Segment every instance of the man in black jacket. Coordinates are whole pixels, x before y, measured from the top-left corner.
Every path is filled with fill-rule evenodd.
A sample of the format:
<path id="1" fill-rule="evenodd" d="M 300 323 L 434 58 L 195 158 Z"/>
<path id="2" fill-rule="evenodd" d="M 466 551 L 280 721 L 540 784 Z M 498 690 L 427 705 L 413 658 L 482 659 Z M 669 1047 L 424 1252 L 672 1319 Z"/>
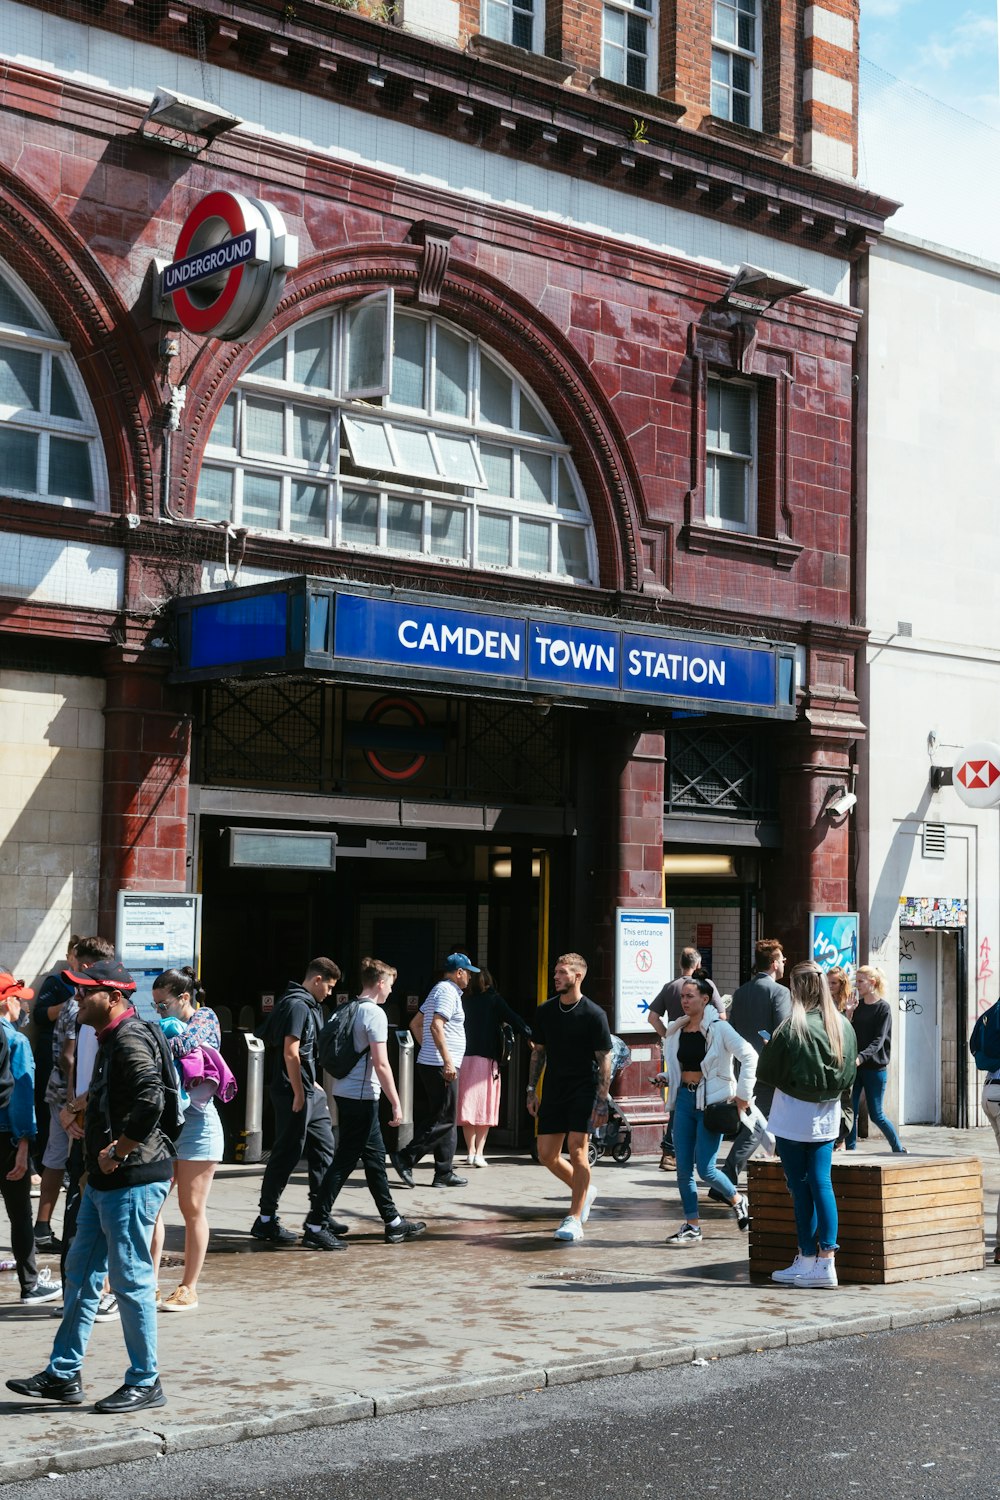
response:
<path id="1" fill-rule="evenodd" d="M 301 984 L 289 983 L 266 1027 L 267 1041 L 278 1053 L 270 1090 L 275 1119 L 275 1136 L 262 1181 L 258 1216 L 251 1228 L 252 1237 L 279 1247 L 296 1243 L 296 1235 L 282 1225 L 277 1215 L 278 1201 L 300 1159 L 305 1155 L 308 1171 L 310 1203 L 301 1239 L 306 1248 L 332 1252 L 345 1248 L 339 1238 L 348 1228 L 329 1220 L 333 1189 L 325 1184 L 335 1154 L 332 1124 L 317 1057 L 317 1041 L 324 1024 L 323 1001 L 331 1001 L 341 976 L 340 968 L 329 958 L 317 957 L 309 964 Z"/>
<path id="2" fill-rule="evenodd" d="M 85 1163 L 88 1175 L 72 1247 L 67 1259 L 63 1315 L 47 1369 L 34 1377 L 6 1382 L 14 1392 L 77 1406 L 84 1401 L 80 1372 L 107 1271 L 118 1303 L 130 1363 L 122 1387 L 94 1405 L 97 1411 L 108 1413 L 136 1411 L 166 1403 L 158 1375 L 155 1288 L 150 1243 L 153 1225 L 169 1191 L 175 1150 L 160 1124 L 164 1105 L 164 1085 L 160 1053 L 146 1024 L 138 1018 L 131 1002 L 136 986 L 132 976 L 115 960 L 106 960 L 66 976 L 77 988 L 81 1023 L 94 1026 L 100 1045 L 84 1119 Z"/>

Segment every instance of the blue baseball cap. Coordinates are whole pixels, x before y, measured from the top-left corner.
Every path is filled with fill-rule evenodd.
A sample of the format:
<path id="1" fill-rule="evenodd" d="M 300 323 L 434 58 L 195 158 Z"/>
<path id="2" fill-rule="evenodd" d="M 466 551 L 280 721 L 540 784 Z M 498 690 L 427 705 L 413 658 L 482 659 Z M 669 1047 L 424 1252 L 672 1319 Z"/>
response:
<path id="1" fill-rule="evenodd" d="M 450 954 L 445 961 L 444 967 L 447 972 L 459 969 L 463 969 L 471 973 L 480 973 L 480 969 L 474 965 L 468 956 L 461 952 Z"/>

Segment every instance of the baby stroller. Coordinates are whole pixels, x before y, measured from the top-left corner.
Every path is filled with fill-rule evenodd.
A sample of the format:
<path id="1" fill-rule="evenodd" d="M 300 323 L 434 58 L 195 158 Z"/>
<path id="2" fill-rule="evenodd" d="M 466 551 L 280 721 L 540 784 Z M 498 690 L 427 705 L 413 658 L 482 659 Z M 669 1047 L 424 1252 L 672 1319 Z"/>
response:
<path id="1" fill-rule="evenodd" d="M 608 1152 L 617 1163 L 624 1163 L 631 1157 L 632 1126 L 612 1097 L 608 1098 L 608 1118 L 606 1123 L 591 1133 L 588 1148 L 589 1160 L 591 1167 Z M 612 1084 L 630 1059 L 629 1047 L 619 1038 L 613 1035 L 611 1080 Z"/>

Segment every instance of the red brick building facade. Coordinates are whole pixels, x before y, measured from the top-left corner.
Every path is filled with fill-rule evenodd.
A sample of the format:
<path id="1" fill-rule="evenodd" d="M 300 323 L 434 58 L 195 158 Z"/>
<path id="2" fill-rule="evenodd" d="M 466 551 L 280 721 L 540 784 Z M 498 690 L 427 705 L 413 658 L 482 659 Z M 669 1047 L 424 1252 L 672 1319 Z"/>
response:
<path id="1" fill-rule="evenodd" d="M 0 671 L 83 676 L 105 682 L 97 922 L 109 931 L 120 890 L 204 893 L 204 977 L 250 1013 L 314 949 L 353 964 L 374 945 L 396 942 L 408 990 L 459 939 L 497 968 L 500 987 L 529 1009 L 555 954 L 576 947 L 592 958 L 591 992 L 612 1003 L 614 907 L 674 907 L 678 946 L 702 934 L 722 989 L 742 980 L 755 934 L 766 928 L 802 956 L 810 911 L 852 908 L 849 822 L 826 815 L 832 792 L 848 785 L 859 735 L 853 595 L 853 309 L 849 270 L 890 207 L 853 185 L 857 10 L 853 1 L 634 5 L 567 4 L 481 11 L 471 0 L 369 15 L 322 4 L 18 5 L 0 88 L 0 275 L 10 295 L 0 326 L 11 397 L 0 412 L 23 471 L 6 470 L 0 543 Z M 772 650 L 780 678 L 771 706 L 666 695 L 563 695 L 371 663 L 335 671 L 180 673 L 175 599 L 302 575 L 364 599 L 414 598 L 529 620 L 543 614 L 633 633 Z M 155 262 L 168 262 L 192 207 L 218 189 L 275 205 L 299 251 L 267 328 L 246 343 L 189 336 L 157 297 Z M 225 860 L 231 828 L 338 828 L 338 873 L 238 872 Z M 146 113 L 160 86 L 212 102 L 244 122 L 190 152 L 164 148 Z M 395 336 L 381 394 L 355 397 L 350 387 L 358 305 L 391 294 Z M 38 558 L 102 557 L 117 584 L 64 584 Z M 76 383 L 70 405 L 46 372 L 34 398 L 25 358 Z M 257 951 L 259 974 L 231 981 L 232 949 Z M 420 865 L 384 852 L 390 833 Z"/>

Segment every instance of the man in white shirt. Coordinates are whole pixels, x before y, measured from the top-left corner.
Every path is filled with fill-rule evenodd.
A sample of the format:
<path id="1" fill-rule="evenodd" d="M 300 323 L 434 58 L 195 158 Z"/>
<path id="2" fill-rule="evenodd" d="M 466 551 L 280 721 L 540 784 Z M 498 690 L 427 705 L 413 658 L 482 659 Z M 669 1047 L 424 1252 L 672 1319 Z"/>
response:
<path id="1" fill-rule="evenodd" d="M 453 1163 L 457 1142 L 458 1072 L 465 1053 L 465 1022 L 462 996 L 471 974 L 481 972 L 464 953 L 456 952 L 445 958 L 443 979 L 432 988 L 410 1028 L 420 1047 L 416 1061 L 416 1072 L 422 1086 L 424 1101 L 423 1117 L 411 1143 L 390 1156 L 393 1167 L 407 1187 L 414 1187 L 413 1166 L 429 1151 L 433 1152 L 435 1164 L 433 1186 L 442 1188 L 465 1186 L 468 1180 L 454 1173 Z"/>
<path id="2" fill-rule="evenodd" d="M 347 1179 L 359 1162 L 363 1163 L 367 1185 L 384 1223 L 386 1243 L 399 1244 L 422 1235 L 427 1227 L 423 1221 L 406 1219 L 398 1213 L 389 1188 L 385 1165 L 385 1150 L 379 1119 L 379 1100 L 383 1089 L 393 1112 L 389 1124 L 395 1127 L 401 1123 L 401 1106 L 387 1053 L 388 1025 L 383 1008 L 391 993 L 398 971 L 380 960 L 366 957 L 361 962 L 361 988 L 354 1005 L 352 1043 L 358 1059 L 346 1077 L 334 1079 L 332 1087 L 338 1110 L 338 1143 L 335 1155 L 324 1181 L 322 1193 L 332 1207 Z"/>

